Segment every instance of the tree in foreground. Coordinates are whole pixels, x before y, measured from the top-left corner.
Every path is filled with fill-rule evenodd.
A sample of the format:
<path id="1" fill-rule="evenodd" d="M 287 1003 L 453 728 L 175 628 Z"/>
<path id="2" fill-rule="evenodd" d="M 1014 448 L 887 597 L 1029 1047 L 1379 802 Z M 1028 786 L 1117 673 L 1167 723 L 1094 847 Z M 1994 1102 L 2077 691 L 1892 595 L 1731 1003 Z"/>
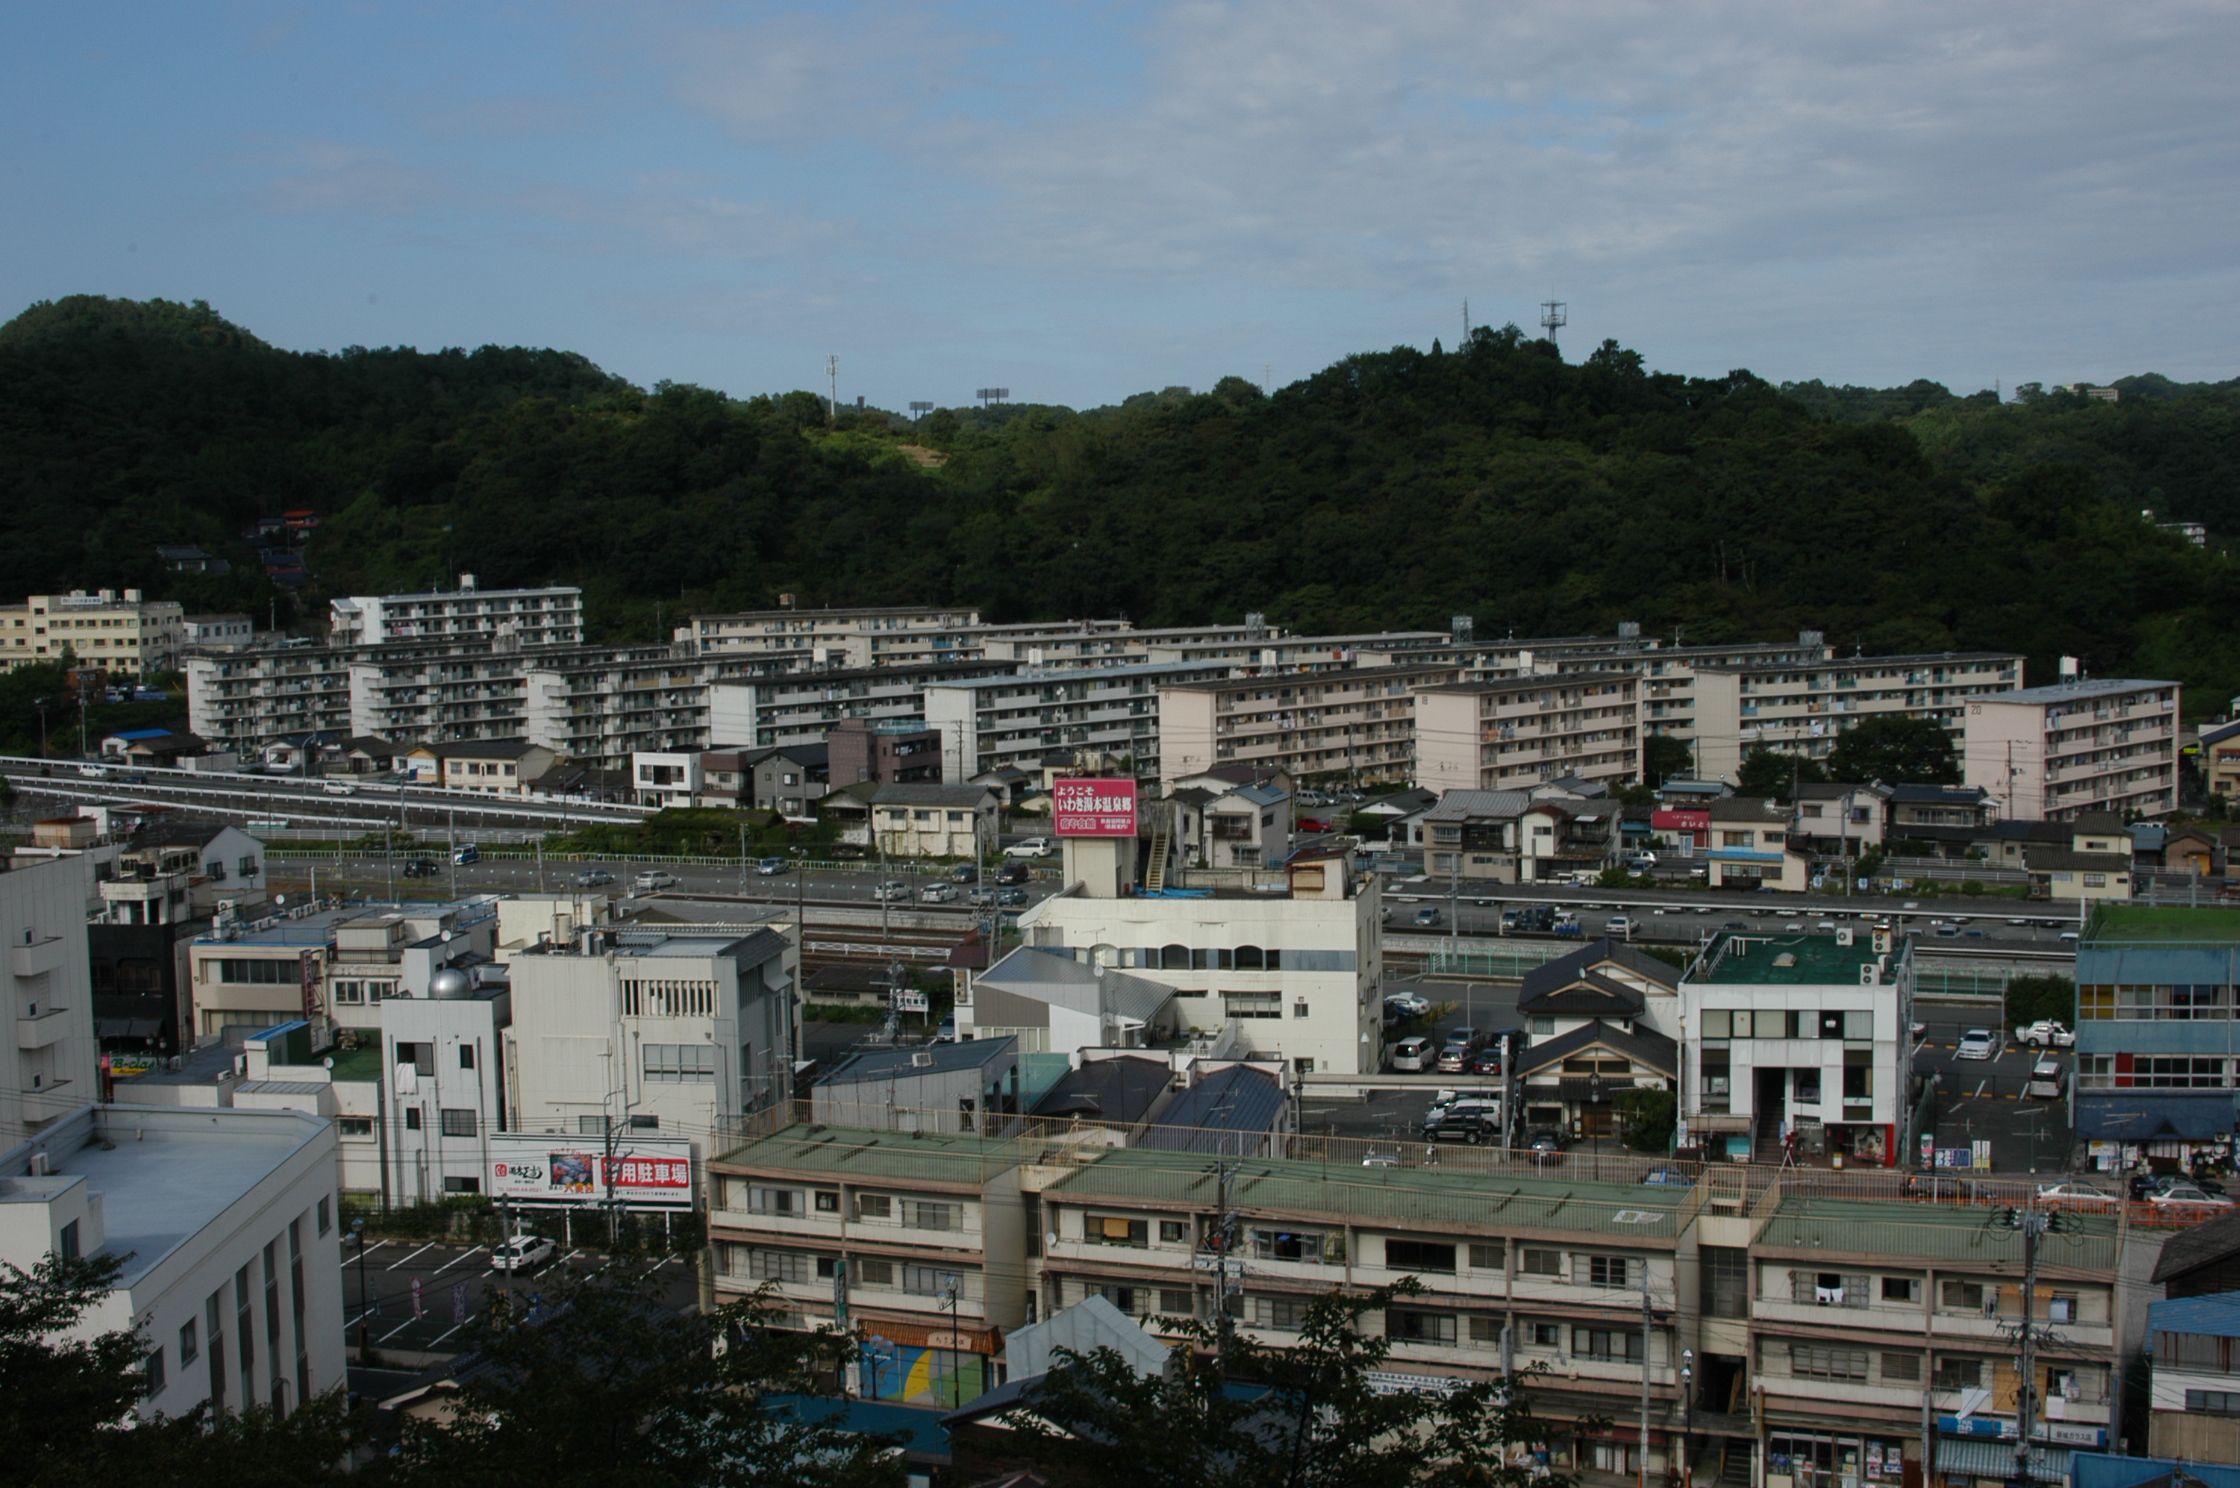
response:
<path id="1" fill-rule="evenodd" d="M 253 1488 L 339 1483 L 354 1439 L 341 1391 L 320 1396 L 284 1418 L 262 1407 L 245 1412 L 212 1411 L 206 1404 L 180 1417 L 143 1420 L 135 1414 L 143 1392 L 146 1343 L 135 1331 L 120 1329 L 80 1336 L 76 1326 L 104 1298 L 123 1262 L 113 1255 L 66 1260 L 52 1253 L 28 1270 L 0 1262 L 0 1442 L 6 1442 L 6 1479 L 33 1488 L 72 1488 L 132 1481 Z"/>
<path id="2" fill-rule="evenodd" d="M 1829 779 L 1851 782 L 1877 782 L 1887 785 L 1927 784 L 1946 785 L 1958 783 L 1962 775 L 1951 735 L 1944 724 L 1936 719 L 1892 714 L 1865 718 L 1839 735 L 1830 751 L 1827 764 Z"/>
<path id="3" fill-rule="evenodd" d="M 805 1388 L 830 1339 L 767 1328 L 764 1304 L 746 1300 L 704 1314 L 678 1315 L 640 1285 L 597 1277 L 570 1284 L 527 1314 L 482 1331 L 447 1419 L 411 1422 L 387 1476 L 403 1485 L 566 1488 L 570 1485 L 686 1485 L 701 1488 L 887 1488 L 904 1480 L 888 1443 L 765 1410 L 766 1392 Z"/>
<path id="4" fill-rule="evenodd" d="M 1423 1290 L 1411 1278 L 1367 1292 L 1335 1291 L 1310 1303 L 1295 1343 L 1278 1348 L 1198 1320 L 1168 1320 L 1165 1329 L 1182 1337 L 1190 1352 L 1169 1375 L 1143 1377 L 1113 1350 L 1067 1354 L 1002 1421 L 1018 1432 L 1029 1453 L 1074 1488 L 1150 1488 L 1150 1484 L 1212 1488 L 1570 1488 L 1571 1479 L 1534 1460 L 1548 1433 L 1532 1409 L 1525 1374 L 1422 1390 L 1382 1390 L 1371 1380 L 1390 1354 L 1390 1339 L 1363 1332 L 1361 1320 Z"/>

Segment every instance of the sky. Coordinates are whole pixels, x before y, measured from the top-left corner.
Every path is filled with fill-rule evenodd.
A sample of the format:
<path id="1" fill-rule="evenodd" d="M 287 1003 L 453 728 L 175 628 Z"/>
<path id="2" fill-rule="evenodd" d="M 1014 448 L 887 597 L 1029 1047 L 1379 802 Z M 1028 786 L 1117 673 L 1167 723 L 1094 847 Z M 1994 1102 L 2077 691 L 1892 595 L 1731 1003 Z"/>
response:
<path id="1" fill-rule="evenodd" d="M 1614 338 L 1661 371 L 1891 386 L 1928 376 L 1960 392 L 2158 372 L 2186 381 L 2240 373 L 2240 5 L 2218 3 L 1624 3 L 1620 0 L 955 4 L 228 3 L 0 5 L 0 318 L 66 293 L 200 300 L 281 347 L 540 345 L 576 351 L 635 383 L 693 382 L 741 396 L 825 386 L 831 356 L 844 402 L 968 404 L 980 387 L 1078 408 L 1232 375 L 1281 387 L 1352 353 L 1456 341 L 1466 323 L 1537 327 L 1542 301 L 1564 301 L 1567 357 Z"/>

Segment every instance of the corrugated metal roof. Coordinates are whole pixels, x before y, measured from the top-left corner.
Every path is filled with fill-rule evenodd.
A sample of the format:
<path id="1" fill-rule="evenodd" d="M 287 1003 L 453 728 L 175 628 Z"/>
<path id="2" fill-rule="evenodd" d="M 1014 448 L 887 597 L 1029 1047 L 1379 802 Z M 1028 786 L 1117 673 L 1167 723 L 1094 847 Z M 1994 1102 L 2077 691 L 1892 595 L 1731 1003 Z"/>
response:
<path id="1" fill-rule="evenodd" d="M 1233 1065 L 1205 1077 L 1179 1096 L 1144 1135 L 1140 1145 L 1154 1150 L 1214 1153 L 1229 1149 L 1222 1136 L 1228 1133 L 1265 1133 L 1273 1130 L 1281 1115 L 1286 1097 L 1280 1081 L 1269 1073 L 1243 1065 Z"/>
<path id="2" fill-rule="evenodd" d="M 2149 1303 L 2147 1328 L 2150 1335 L 2161 1332 L 2204 1334 L 2223 1337 L 2240 1337 L 2240 1291 L 2162 1300 Z"/>

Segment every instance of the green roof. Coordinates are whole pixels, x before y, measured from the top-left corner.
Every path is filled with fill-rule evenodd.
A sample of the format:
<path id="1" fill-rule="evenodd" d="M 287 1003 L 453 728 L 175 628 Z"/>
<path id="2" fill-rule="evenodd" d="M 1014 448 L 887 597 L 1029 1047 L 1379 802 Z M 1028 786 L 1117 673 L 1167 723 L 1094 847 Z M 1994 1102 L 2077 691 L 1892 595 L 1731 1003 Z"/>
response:
<path id="1" fill-rule="evenodd" d="M 1019 1145 L 1005 1140 L 953 1134 L 915 1134 L 874 1129 L 797 1123 L 719 1155 L 715 1161 L 744 1168 L 803 1172 L 841 1181 L 871 1179 L 976 1185 L 1020 1162 Z"/>
<path id="2" fill-rule="evenodd" d="M 1778 985 L 1860 984 L 1859 967 L 1878 960 L 1872 936 L 1862 925 L 1850 945 L 1839 945 L 1831 933 L 1763 934 L 1723 933 L 1712 947 L 1708 972 L 1688 979 L 1699 984 Z M 1792 964 L 1776 965 L 1783 955 L 1793 958 Z"/>
<path id="3" fill-rule="evenodd" d="M 2094 910 L 2082 938 L 2086 944 L 2119 943 L 2208 944 L 2227 946 L 2240 941 L 2240 912 L 2224 907 L 2199 908 L 2129 904 L 2106 904 Z"/>
<path id="4" fill-rule="evenodd" d="M 1419 1167 L 1357 1167 L 1292 1160 L 1230 1162 L 1230 1203 L 1241 1212 L 1286 1216 L 1321 1214 L 1404 1225 L 1482 1226 L 1490 1233 L 1529 1231 L 1591 1232 L 1653 1244 L 1671 1243 L 1683 1221 L 1678 1214 L 1693 1196 L 1690 1189 Z M 1210 1208 L 1218 1203 L 1218 1160 L 1208 1155 L 1114 1149 L 1045 1191 L 1049 1196 L 1070 1201 L 1106 1200 Z"/>
<path id="5" fill-rule="evenodd" d="M 1846 1254 L 1868 1253 L 2021 1272 L 2023 1261 L 2022 1235 L 1998 1221 L 2003 1211 L 1995 1206 L 1794 1198 L 1783 1200 L 1756 1242 L 1766 1248 Z M 2040 1265 L 2054 1269 L 2113 1271 L 2118 1241 L 2118 1226 L 2111 1217 L 2063 1211 L 2060 1230 L 2040 1240 Z"/>
<path id="6" fill-rule="evenodd" d="M 336 1049 L 331 1052 L 331 1077 L 337 1081 L 368 1082 L 379 1081 L 381 1074 L 381 1055 L 378 1047 L 362 1047 L 351 1050 Z"/>

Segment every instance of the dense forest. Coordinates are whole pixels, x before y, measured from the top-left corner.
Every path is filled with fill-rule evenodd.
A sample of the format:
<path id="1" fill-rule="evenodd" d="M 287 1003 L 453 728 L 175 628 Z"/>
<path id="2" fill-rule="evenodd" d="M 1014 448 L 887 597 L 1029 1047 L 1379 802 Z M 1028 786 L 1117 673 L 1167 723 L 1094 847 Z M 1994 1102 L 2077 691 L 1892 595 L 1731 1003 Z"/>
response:
<path id="1" fill-rule="evenodd" d="M 2118 404 L 2024 386 L 2009 403 L 1924 382 L 1881 390 L 1658 374 L 1613 342 L 1574 363 L 1513 328 L 1475 331 L 1465 346 L 1359 354 L 1271 395 L 1239 378 L 1082 412 L 1037 405 L 939 411 L 919 421 L 845 408 L 833 427 L 812 393 L 736 399 L 690 386 L 633 387 L 564 352 L 522 350 L 279 352 L 204 306 L 80 297 L 33 306 L 0 330 L 0 490 L 13 540 L 0 550 L 0 594 L 122 584 L 262 615 L 275 602 L 242 531 L 256 517 L 305 506 L 322 513 L 299 613 L 318 616 L 328 594 L 431 586 L 469 569 L 486 585 L 580 582 L 600 639 L 650 638 L 683 611 L 768 605 L 786 593 L 806 604 L 971 602 L 995 619 L 1123 614 L 1148 624 L 1236 618 L 1251 609 L 1299 630 L 1434 628 L 1471 614 L 1481 635 L 1601 632 L 1626 619 L 1689 642 L 1774 637 L 1813 627 L 1847 651 L 2019 648 L 2044 679 L 2058 654 L 2079 654 L 2094 673 L 2174 676 L 2192 689 L 2188 713 L 2221 712 L 2240 684 L 2240 573 L 2225 544 L 2240 527 L 2240 387 L 2126 378 Z M 155 544 L 194 542 L 237 563 L 225 581 L 163 573 Z M 2206 551 L 2158 530 L 2145 514 L 2208 524 Z"/>

